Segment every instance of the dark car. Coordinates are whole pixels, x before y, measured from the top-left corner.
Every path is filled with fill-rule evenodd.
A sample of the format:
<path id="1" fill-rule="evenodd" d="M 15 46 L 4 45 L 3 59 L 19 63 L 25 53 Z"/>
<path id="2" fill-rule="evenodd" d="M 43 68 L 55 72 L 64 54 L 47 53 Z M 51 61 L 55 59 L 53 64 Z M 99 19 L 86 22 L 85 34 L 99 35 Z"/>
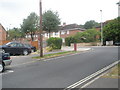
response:
<path id="1" fill-rule="evenodd" d="M 10 54 L 8 53 L 1 53 L 0 51 L 0 72 L 3 72 L 5 70 L 5 66 L 7 66 L 11 64 L 12 60 L 10 58 Z"/>
<path id="2" fill-rule="evenodd" d="M 6 44 L 1 46 L 0 49 L 3 49 L 1 50 L 5 53 L 9 53 L 13 55 L 19 54 L 26 55 L 30 54 L 31 52 L 31 48 L 25 47 L 24 44 L 17 42 L 10 42 Z"/>
<path id="3" fill-rule="evenodd" d="M 115 42 L 115 44 L 113 45 L 120 46 L 120 42 Z"/>
<path id="4" fill-rule="evenodd" d="M 25 44 L 24 43 L 25 47 L 31 48 L 31 52 L 36 52 L 36 47 L 29 44 Z"/>

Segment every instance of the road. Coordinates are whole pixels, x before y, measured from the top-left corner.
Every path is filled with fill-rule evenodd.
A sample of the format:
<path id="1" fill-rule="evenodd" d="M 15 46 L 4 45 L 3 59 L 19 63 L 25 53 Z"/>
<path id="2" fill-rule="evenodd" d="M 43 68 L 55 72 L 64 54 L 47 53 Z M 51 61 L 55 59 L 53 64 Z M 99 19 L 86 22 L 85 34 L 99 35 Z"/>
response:
<path id="1" fill-rule="evenodd" d="M 21 65 L 11 67 L 11 68 L 14 72 L 2 75 L 2 87 L 5 88 L 65 88 L 71 85 L 88 76 L 101 69 L 114 62 L 118 60 L 118 47 L 92 47 L 92 50 L 78 54 L 64 57 L 52 59 L 45 60 L 39 61 L 39 60 L 32 63 L 29 63 Z"/>

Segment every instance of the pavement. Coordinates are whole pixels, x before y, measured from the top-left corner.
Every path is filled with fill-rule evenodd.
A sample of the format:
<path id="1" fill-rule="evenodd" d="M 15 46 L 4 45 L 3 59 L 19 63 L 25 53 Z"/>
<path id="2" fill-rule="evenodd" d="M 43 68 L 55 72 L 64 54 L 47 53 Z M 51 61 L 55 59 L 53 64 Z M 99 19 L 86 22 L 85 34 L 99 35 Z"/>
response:
<path id="1" fill-rule="evenodd" d="M 120 79 L 110 78 L 103 78 L 101 77 L 95 81 L 87 86 L 83 88 L 118 88 L 118 80 L 120 80 Z"/>

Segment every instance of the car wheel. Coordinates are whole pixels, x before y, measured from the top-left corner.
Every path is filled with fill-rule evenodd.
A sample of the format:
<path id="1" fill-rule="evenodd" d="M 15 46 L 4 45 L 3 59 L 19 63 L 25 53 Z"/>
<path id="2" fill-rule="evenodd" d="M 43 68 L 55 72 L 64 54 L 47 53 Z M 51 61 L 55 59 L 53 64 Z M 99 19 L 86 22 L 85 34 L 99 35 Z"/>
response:
<path id="1" fill-rule="evenodd" d="M 0 64 L 0 72 L 4 72 L 4 64 Z"/>
<path id="2" fill-rule="evenodd" d="M 24 50 L 23 53 L 23 55 L 28 55 L 28 51 L 26 50 Z"/>

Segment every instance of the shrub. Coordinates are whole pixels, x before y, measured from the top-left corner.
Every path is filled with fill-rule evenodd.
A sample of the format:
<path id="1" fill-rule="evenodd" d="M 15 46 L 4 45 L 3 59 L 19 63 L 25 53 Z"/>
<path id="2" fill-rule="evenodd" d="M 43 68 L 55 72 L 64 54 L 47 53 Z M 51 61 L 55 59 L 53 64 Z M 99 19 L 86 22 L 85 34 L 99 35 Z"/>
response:
<path id="1" fill-rule="evenodd" d="M 65 45 L 67 46 L 71 46 L 71 43 L 74 43 L 74 37 L 70 36 L 70 37 L 65 38 Z"/>
<path id="2" fill-rule="evenodd" d="M 94 29 L 89 29 L 83 32 L 78 32 L 76 35 L 65 38 L 65 44 L 66 46 L 70 46 L 71 43 L 87 43 L 99 41 L 97 40 L 99 39 L 95 37 L 100 36 L 100 32 Z"/>
<path id="3" fill-rule="evenodd" d="M 54 37 L 56 38 L 52 37 L 47 40 L 47 45 L 50 47 L 52 47 L 52 49 L 61 49 L 62 44 L 62 40 L 63 39 L 59 38 Z"/>

